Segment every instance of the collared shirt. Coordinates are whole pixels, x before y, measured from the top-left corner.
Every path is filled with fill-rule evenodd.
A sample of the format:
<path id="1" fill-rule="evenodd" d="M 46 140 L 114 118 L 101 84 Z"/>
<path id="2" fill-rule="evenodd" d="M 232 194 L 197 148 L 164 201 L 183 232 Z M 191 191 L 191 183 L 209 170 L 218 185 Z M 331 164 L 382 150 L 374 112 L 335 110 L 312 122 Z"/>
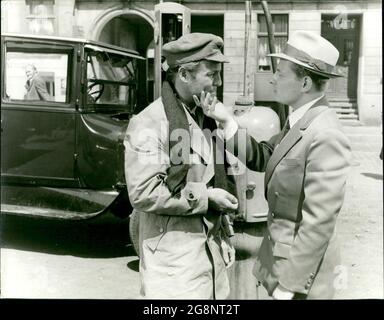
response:
<path id="1" fill-rule="evenodd" d="M 323 95 L 321 95 L 321 96 L 315 99 L 310 101 L 292 112 L 288 117 L 289 121 L 290 128 L 292 128 L 304 115 L 309 109 L 312 106 L 318 101 L 325 96 Z"/>

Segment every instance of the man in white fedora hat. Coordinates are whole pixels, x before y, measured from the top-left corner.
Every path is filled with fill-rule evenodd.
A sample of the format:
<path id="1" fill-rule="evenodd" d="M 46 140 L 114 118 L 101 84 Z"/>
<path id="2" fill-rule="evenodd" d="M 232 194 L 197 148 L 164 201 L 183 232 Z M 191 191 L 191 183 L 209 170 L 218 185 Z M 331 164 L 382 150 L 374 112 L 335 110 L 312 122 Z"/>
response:
<path id="1" fill-rule="evenodd" d="M 333 71 L 338 59 L 339 52 L 330 42 L 318 35 L 307 31 L 297 31 L 290 37 L 284 52 L 269 55 L 280 59 L 277 69 L 270 82 L 273 86 L 276 101 L 290 106 L 292 111 L 282 131 L 268 141 L 258 142 L 248 135 L 241 141 L 241 130 L 225 107 L 221 103 L 210 102 L 209 94 L 199 97 L 205 113 L 220 122 L 228 149 L 238 156 L 252 170 L 265 171 L 265 194 L 269 204 L 268 227 L 255 263 L 253 273 L 275 299 L 328 299 L 334 296 L 336 277 L 341 270 L 338 245 L 335 230 L 336 220 L 343 203 L 346 181 L 350 160 L 350 146 L 335 111 L 330 108 L 324 94 L 329 79 L 340 76 Z"/>

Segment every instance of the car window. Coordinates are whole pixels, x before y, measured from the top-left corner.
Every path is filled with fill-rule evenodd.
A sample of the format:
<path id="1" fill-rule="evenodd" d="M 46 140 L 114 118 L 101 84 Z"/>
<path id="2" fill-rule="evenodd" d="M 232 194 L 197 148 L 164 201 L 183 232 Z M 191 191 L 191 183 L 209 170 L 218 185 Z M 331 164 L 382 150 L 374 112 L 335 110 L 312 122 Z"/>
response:
<path id="1" fill-rule="evenodd" d="M 69 57 L 68 53 L 50 52 L 24 52 L 13 49 L 6 52 L 5 71 L 5 96 L 6 100 L 11 101 L 39 102 L 43 101 L 65 103 L 69 101 L 68 74 L 68 65 Z"/>
<path id="2" fill-rule="evenodd" d="M 137 81 L 138 77 L 136 59 L 129 57 L 103 52 L 89 50 L 87 53 L 87 104 L 95 106 L 100 105 L 106 106 L 107 105 L 118 106 L 130 110 L 133 108 L 136 102 Z"/>

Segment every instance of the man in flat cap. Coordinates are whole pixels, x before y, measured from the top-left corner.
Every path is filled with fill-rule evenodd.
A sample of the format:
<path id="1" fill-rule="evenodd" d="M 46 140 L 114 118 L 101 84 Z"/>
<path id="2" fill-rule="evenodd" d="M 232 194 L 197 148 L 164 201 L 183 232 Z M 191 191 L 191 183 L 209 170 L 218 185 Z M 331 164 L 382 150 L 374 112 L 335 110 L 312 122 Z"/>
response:
<path id="1" fill-rule="evenodd" d="M 217 87 L 222 84 L 220 74 L 223 62 L 227 62 L 225 57 L 221 52 L 223 42 L 221 38 L 212 34 L 192 33 L 183 36 L 163 46 L 163 54 L 169 67 L 162 88 L 162 96 L 131 119 L 125 137 L 125 173 L 130 201 L 140 217 L 139 228 L 141 294 L 145 298 L 174 299 L 225 299 L 229 293 L 229 283 L 226 269 L 234 262 L 234 251 L 230 244 L 229 237 L 233 234 L 227 212 L 237 210 L 237 200 L 233 193 L 234 187 L 227 178 L 223 142 L 218 141 L 212 132 L 216 129 L 215 121 L 204 116 L 200 107 L 196 107 L 192 95 L 200 95 L 202 91 L 214 94 Z"/>
<path id="2" fill-rule="evenodd" d="M 284 53 L 269 55 L 281 59 L 270 83 L 273 85 L 276 101 L 291 106 L 292 111 L 282 132 L 269 140 L 258 142 L 248 135 L 244 141 L 237 140 L 240 136 L 238 126 L 231 116 L 221 104 L 210 104 L 204 94 L 200 100 L 206 114 L 220 122 L 227 145 L 252 170 L 265 171 L 265 193 L 269 207 L 267 232 L 262 242 L 254 268 L 253 273 L 275 299 L 328 299 L 333 298 L 335 278 L 340 271 L 340 261 L 336 230 L 336 220 L 343 203 L 347 174 L 350 162 L 350 146 L 335 111 L 330 108 L 324 94 L 329 79 L 340 76 L 332 71 L 338 60 L 339 52 L 330 42 L 318 35 L 307 31 L 296 31 L 290 38 Z M 246 148 L 237 148 L 242 143 L 246 144 Z M 243 155 L 240 150 L 247 150 Z"/>

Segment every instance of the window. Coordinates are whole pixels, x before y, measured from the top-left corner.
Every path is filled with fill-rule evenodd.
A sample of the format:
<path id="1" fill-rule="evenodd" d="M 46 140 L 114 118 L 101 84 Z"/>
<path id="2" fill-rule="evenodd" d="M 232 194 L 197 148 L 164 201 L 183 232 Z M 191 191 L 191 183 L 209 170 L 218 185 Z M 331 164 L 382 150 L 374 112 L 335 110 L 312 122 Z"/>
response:
<path id="1" fill-rule="evenodd" d="M 270 53 L 268 39 L 267 27 L 265 15 L 261 14 L 258 14 L 258 34 L 258 53 L 257 70 L 260 72 L 272 72 L 271 58 L 266 56 L 266 55 Z M 275 41 L 275 46 L 276 52 L 281 52 L 284 50 L 286 43 L 288 39 L 288 14 L 273 14 L 272 17 Z"/>
<path id="2" fill-rule="evenodd" d="M 104 107 L 108 106 L 113 106 L 131 110 L 135 107 L 137 97 L 136 96 L 138 81 L 137 64 L 137 60 L 126 56 L 100 51 L 87 50 L 87 55 L 87 105 L 95 107 L 100 106 Z"/>
<path id="3" fill-rule="evenodd" d="M 29 31 L 33 34 L 42 34 L 51 35 L 55 33 L 55 27 L 54 4 L 54 0 L 28 0 L 27 3 L 29 7 L 29 15 L 27 16 L 28 24 Z"/>
<path id="4" fill-rule="evenodd" d="M 69 53 L 34 52 L 22 51 L 19 49 L 8 48 L 6 55 L 6 63 L 5 67 L 6 79 L 6 99 L 9 101 L 16 101 L 20 100 L 29 102 L 36 101 L 68 102 L 68 67 Z"/>

